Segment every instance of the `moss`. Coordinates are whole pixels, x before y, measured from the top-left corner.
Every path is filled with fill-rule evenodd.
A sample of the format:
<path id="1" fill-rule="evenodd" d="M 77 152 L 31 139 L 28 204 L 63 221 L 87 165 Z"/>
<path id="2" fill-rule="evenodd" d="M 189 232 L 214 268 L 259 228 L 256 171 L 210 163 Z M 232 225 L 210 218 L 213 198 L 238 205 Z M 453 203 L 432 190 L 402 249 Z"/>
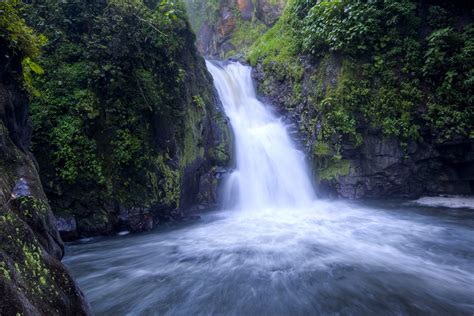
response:
<path id="1" fill-rule="evenodd" d="M 32 214 L 37 214 L 41 216 L 45 216 L 49 209 L 49 208 L 48 204 L 44 201 L 35 197 L 29 195 L 27 196 L 22 196 L 18 198 L 17 199 L 19 203 L 19 209 L 22 213 L 24 215 L 27 217 L 32 217 Z"/>
<path id="2" fill-rule="evenodd" d="M 42 294 L 46 291 L 53 292 L 55 286 L 51 284 L 47 285 L 47 279 L 50 279 L 50 275 L 49 270 L 44 263 L 42 257 L 41 249 L 36 243 L 30 244 L 25 243 L 22 248 L 23 255 L 24 259 L 22 266 L 21 264 L 19 272 L 25 278 L 32 277 L 30 280 L 32 287 L 29 289 L 37 294 Z"/>
<path id="3" fill-rule="evenodd" d="M 8 281 L 12 280 L 11 279 L 11 273 L 8 268 L 5 262 L 0 262 L 0 275 L 4 275 L 2 276 Z"/>
<path id="4" fill-rule="evenodd" d="M 350 161 L 346 160 L 334 158 L 329 161 L 328 165 L 318 170 L 319 179 L 322 180 L 331 180 L 335 179 L 340 176 L 343 176 L 349 174 L 350 170 Z"/>
<path id="5" fill-rule="evenodd" d="M 230 43 L 240 52 L 246 54 L 251 45 L 260 37 L 264 34 L 268 27 L 257 19 L 254 19 L 250 21 L 245 21 L 241 19 L 238 19 L 235 30 L 232 34 L 230 39 Z"/>
<path id="6" fill-rule="evenodd" d="M 57 290 L 50 271 L 45 261 L 42 247 L 37 239 L 25 223 L 15 214 L 9 210 L 0 217 L 0 238 L 2 246 L 2 255 L 5 254 L 7 259 L 3 258 L 0 264 L 0 273 L 7 279 L 13 281 L 18 284 L 20 290 L 25 292 L 30 297 L 38 297 L 44 300 L 51 300 L 57 298 Z"/>
<path id="7" fill-rule="evenodd" d="M 316 142 L 313 148 L 313 151 L 314 155 L 319 156 L 329 156 L 331 153 L 331 148 L 327 143 L 321 142 Z"/>
<path id="8" fill-rule="evenodd" d="M 228 51 L 224 56 L 224 59 L 228 59 L 237 55 L 238 54 L 237 50 L 232 50 Z"/>
<path id="9" fill-rule="evenodd" d="M 203 120 L 206 114 L 206 106 L 201 96 L 194 96 L 193 99 L 194 107 L 188 107 L 185 116 L 185 127 L 184 136 L 183 153 L 180 160 L 180 166 L 184 168 L 199 158 L 204 158 L 204 150 L 202 142 L 202 132 Z"/>
<path id="10" fill-rule="evenodd" d="M 159 177 L 154 180 L 157 184 L 156 189 L 156 193 L 158 197 L 161 204 L 177 208 L 179 207 L 181 189 L 180 185 L 182 176 L 180 171 L 172 169 L 166 162 L 164 157 L 161 155 L 159 155 L 156 162 L 159 172 Z"/>
<path id="11" fill-rule="evenodd" d="M 300 44 L 291 33 L 291 30 L 288 25 L 291 17 L 289 11 L 285 10 L 283 14 L 273 27 L 257 40 L 251 47 L 246 57 L 248 61 L 252 66 L 256 66 L 257 62 L 260 61 L 266 67 L 270 66 L 274 67 L 273 72 L 279 73 L 282 78 L 287 77 L 291 79 L 297 80 L 301 79 L 303 72 L 303 68 L 297 57 L 300 48 Z"/>

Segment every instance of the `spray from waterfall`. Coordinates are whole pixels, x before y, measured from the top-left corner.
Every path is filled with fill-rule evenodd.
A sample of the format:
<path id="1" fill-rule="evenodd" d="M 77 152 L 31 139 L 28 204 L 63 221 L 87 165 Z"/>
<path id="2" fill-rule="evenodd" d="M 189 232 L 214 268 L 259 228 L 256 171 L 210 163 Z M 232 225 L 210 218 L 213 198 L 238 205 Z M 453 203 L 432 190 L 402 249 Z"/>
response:
<path id="1" fill-rule="evenodd" d="M 251 76 L 251 68 L 235 62 L 228 63 L 222 66 L 206 61 L 207 67 L 212 76 L 221 101 L 232 126 L 235 138 L 236 150 L 236 169 L 229 177 L 225 184 L 224 195 L 228 205 L 232 200 L 240 209 L 249 210 L 258 210 L 266 208 L 285 207 L 302 207 L 312 202 L 315 197 L 313 188 L 308 173 L 305 162 L 304 154 L 295 147 L 283 122 L 273 114 L 270 108 L 257 99 Z"/>

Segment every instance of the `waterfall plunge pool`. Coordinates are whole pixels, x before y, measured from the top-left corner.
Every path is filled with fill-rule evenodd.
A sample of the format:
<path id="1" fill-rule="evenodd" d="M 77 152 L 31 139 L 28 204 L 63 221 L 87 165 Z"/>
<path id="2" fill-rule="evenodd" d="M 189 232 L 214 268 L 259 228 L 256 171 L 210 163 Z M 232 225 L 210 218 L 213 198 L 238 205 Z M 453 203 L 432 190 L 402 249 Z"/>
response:
<path id="1" fill-rule="evenodd" d="M 427 207 L 388 201 L 371 203 L 335 201 L 317 201 L 308 209 L 268 209 L 257 212 L 223 211 L 205 213 L 199 221 L 170 228 L 159 228 L 149 233 L 102 238 L 89 242 L 68 244 L 65 261 L 98 315 L 383 315 L 427 314 L 434 315 L 472 315 L 474 308 L 474 210 Z"/>

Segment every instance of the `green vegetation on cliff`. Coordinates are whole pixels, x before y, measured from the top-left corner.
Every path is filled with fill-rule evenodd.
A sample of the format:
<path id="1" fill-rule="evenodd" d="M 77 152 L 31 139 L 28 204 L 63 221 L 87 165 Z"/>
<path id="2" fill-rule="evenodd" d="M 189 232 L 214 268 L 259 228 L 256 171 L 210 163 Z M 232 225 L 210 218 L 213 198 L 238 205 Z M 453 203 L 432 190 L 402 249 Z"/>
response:
<path id="1" fill-rule="evenodd" d="M 60 261 L 64 253 L 64 247 L 56 228 L 55 222 L 43 191 L 34 160 L 28 149 L 31 136 L 31 127 L 28 110 L 29 106 L 28 99 L 38 95 L 38 86 L 33 86 L 33 76 L 43 72 L 41 67 L 37 64 L 41 47 L 46 41 L 44 36 L 39 35 L 24 20 L 25 6 L 23 2 L 14 0 L 0 1 L 0 294 L 0 315 L 57 315 L 61 313 L 72 315 L 89 315 L 91 311 L 82 294 Z"/>
<path id="2" fill-rule="evenodd" d="M 32 95 L 39 95 L 38 90 L 33 86 L 32 81 L 33 74 L 42 74 L 43 70 L 36 62 L 40 54 L 41 48 L 47 41 L 46 37 L 42 34 L 38 34 L 30 27 L 26 23 L 22 15 L 25 7 L 22 1 L 18 0 L 5 0 L 0 3 L 0 44 L 6 46 L 9 52 L 13 54 L 12 58 L 18 57 L 21 58 L 22 68 L 22 73 L 18 74 L 19 80 L 23 82 L 24 88 Z"/>
<path id="3" fill-rule="evenodd" d="M 250 46 L 268 30 L 275 22 L 281 13 L 287 0 L 231 0 L 227 1 L 219 0 L 184 0 L 186 5 L 192 27 L 198 37 L 197 46 L 200 52 L 206 56 L 216 57 L 223 59 L 231 57 L 240 56 L 248 52 Z"/>
<path id="4" fill-rule="evenodd" d="M 275 26 L 254 44 L 247 58 L 253 66 L 260 62 L 269 77 L 289 81 L 293 89 L 292 99 L 285 104 L 290 110 L 303 99 L 307 100 L 309 107 L 301 111 L 301 129 L 308 134 L 316 134 L 317 141 L 331 144 L 331 152 L 336 156 L 340 155 L 341 143 L 348 140 L 356 146 L 362 144 L 361 130 L 369 128 L 375 131 L 379 130 L 386 136 L 397 137 L 405 147 L 409 141 L 427 137 L 438 143 L 465 138 L 474 138 L 473 126 L 474 122 L 474 32 L 472 8 L 465 4 L 457 5 L 447 1 L 432 3 L 412 0 L 358 1 L 334 0 L 292 0 L 288 4 L 282 17 Z M 263 82 L 262 90 L 273 88 L 269 82 Z"/>
<path id="5" fill-rule="evenodd" d="M 46 190 L 56 212 L 75 215 L 79 220 L 79 225 L 92 231 L 108 231 L 111 223 L 110 214 L 121 209 L 146 209 L 152 207 L 172 211 L 179 207 L 185 170 L 191 164 L 205 157 L 205 126 L 215 110 L 211 80 L 203 61 L 194 48 L 195 35 L 191 32 L 182 2 L 126 0 L 60 2 L 49 0 L 40 0 L 28 7 L 28 21 L 49 38 L 39 62 L 45 73 L 33 82 L 40 92 L 39 97 L 33 100 L 31 109 L 34 128 L 33 151 L 38 160 Z"/>

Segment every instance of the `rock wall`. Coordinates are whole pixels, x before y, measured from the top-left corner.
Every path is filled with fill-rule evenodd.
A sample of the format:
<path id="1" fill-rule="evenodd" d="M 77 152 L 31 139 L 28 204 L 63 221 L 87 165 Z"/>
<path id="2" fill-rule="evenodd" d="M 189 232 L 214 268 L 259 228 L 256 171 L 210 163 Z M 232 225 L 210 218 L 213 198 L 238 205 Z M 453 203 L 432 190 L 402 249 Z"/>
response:
<path id="1" fill-rule="evenodd" d="M 352 199 L 373 198 L 415 198 L 425 195 L 455 194 L 468 195 L 474 194 L 474 139 L 459 138 L 441 143 L 435 142 L 428 130 L 422 130 L 421 140 L 409 142 L 407 146 L 402 146 L 400 139 L 384 136 L 381 130 L 372 128 L 359 119 L 358 131 L 362 137 L 362 143 L 357 146 L 347 138 L 342 138 L 340 163 L 328 163 L 333 154 L 328 151 L 314 149 L 321 145 L 318 141 L 318 134 L 322 128 L 318 120 L 321 115 L 313 103 L 312 92 L 318 85 L 315 78 L 330 86 L 337 86 L 340 75 L 342 62 L 340 57 L 334 56 L 324 63 L 300 57 L 300 61 L 304 65 L 301 79 L 298 83 L 299 93 L 295 93 L 294 82 L 281 77 L 272 67 L 264 67 L 262 63 L 258 64 L 253 73 L 261 94 L 276 106 L 292 125 L 299 136 L 298 140 L 306 152 L 315 173 L 313 178 L 317 179 L 319 194 L 323 196 L 339 196 Z"/>
<path id="2" fill-rule="evenodd" d="M 28 108 L 28 99 L 18 79 L 22 77 L 21 60 L 19 56 L 9 51 L 7 43 L 0 39 L 0 315 L 88 315 L 92 312 L 82 293 L 60 260 L 64 254 L 64 246 L 56 228 L 55 220 L 43 191 L 34 157 L 28 150 L 31 138 L 31 125 Z"/>
<path id="3" fill-rule="evenodd" d="M 212 58 L 224 59 L 229 57 L 240 56 L 245 53 L 252 44 L 267 30 L 274 24 L 282 13 L 286 4 L 286 0 L 279 0 L 275 1 L 265 0 L 218 0 L 214 1 L 190 0 L 185 1 L 190 20 L 194 30 L 197 35 L 197 48 L 202 55 Z"/>

